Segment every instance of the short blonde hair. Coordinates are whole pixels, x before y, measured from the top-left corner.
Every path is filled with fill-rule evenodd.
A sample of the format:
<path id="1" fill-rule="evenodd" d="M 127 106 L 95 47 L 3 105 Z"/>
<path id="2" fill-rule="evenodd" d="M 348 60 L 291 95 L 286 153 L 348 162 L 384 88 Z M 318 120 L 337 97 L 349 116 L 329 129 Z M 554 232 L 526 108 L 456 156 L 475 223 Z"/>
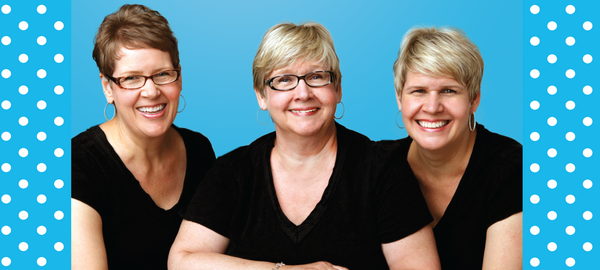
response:
<path id="1" fill-rule="evenodd" d="M 291 23 L 280 23 L 270 28 L 265 34 L 253 62 L 253 87 L 264 97 L 267 78 L 274 70 L 292 65 L 297 61 L 315 61 L 324 63 L 328 70 L 334 73 L 333 84 L 337 87 L 341 80 L 341 72 L 339 66 L 339 60 L 335 51 L 333 40 L 328 30 L 320 24 L 312 22 L 299 25 Z"/>
<path id="2" fill-rule="evenodd" d="M 396 92 L 400 98 L 406 79 L 406 75 L 408 71 L 416 72 L 425 74 L 429 76 L 440 76 L 452 78 L 463 85 L 468 89 L 470 100 L 474 100 L 479 95 L 484 68 L 484 63 L 478 48 L 465 34 L 462 30 L 456 28 L 446 27 L 439 28 L 433 27 L 417 27 L 409 30 L 405 35 L 402 42 L 398 57 L 393 66 L 395 80 L 394 81 Z"/>

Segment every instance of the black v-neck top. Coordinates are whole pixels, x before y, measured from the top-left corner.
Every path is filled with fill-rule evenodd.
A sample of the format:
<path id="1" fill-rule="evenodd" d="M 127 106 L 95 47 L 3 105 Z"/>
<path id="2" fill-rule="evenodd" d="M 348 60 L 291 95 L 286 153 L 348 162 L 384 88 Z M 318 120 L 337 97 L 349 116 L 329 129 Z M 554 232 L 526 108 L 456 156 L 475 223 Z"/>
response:
<path id="1" fill-rule="evenodd" d="M 103 234 L 109 269 L 167 269 L 168 253 L 177 233 L 182 220 L 180 212 L 184 211 L 199 182 L 216 158 L 211 145 L 207 138 L 199 133 L 173 126 L 182 137 L 186 148 L 187 162 L 183 191 L 177 204 L 170 209 L 165 210 L 157 206 L 149 195 L 142 188 L 138 182 L 119 157 L 108 141 L 105 134 L 98 125 L 72 138 L 72 161 L 71 166 L 72 197 L 90 206 L 100 214 L 102 221 Z"/>
<path id="2" fill-rule="evenodd" d="M 425 202 L 415 179 L 399 179 L 399 166 L 390 163 L 389 151 L 383 151 L 366 137 L 336 123 L 338 148 L 334 169 L 320 201 L 307 218 L 298 226 L 292 223 L 282 211 L 276 196 L 271 173 L 270 158 L 275 139 L 275 133 L 268 134 L 258 139 L 248 146 L 241 147 L 219 158 L 201 182 L 184 218 L 202 225 L 228 238 L 230 242 L 225 254 L 247 259 L 285 263 L 291 265 L 325 261 L 353 269 L 388 269 L 381 247 L 382 243 L 394 242 L 417 231 L 432 221 Z"/>

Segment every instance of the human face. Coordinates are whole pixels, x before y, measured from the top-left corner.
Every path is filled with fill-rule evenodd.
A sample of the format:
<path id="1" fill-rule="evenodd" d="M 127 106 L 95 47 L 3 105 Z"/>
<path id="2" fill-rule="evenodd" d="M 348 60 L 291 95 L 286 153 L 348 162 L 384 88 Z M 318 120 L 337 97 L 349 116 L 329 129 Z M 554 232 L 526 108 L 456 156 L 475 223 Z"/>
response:
<path id="1" fill-rule="evenodd" d="M 398 101 L 399 108 L 402 112 L 402 120 L 409 135 L 423 148 L 429 150 L 447 149 L 459 146 L 468 141 L 469 136 L 468 117 L 476 111 L 479 103 L 479 94 L 471 103 L 467 87 L 448 77 L 434 77 L 408 70 L 405 83 Z"/>
<path id="2" fill-rule="evenodd" d="M 119 125 L 136 137 L 140 136 L 155 137 L 162 136 L 171 126 L 176 116 L 181 88 L 181 77 L 175 82 L 164 85 L 157 85 L 149 78 L 142 88 L 131 90 L 121 88 L 101 74 L 104 93 L 108 102 L 114 102 L 117 112 L 115 119 Z M 131 75 L 142 75 L 149 76 L 162 71 L 174 69 L 169 53 L 152 48 L 129 49 L 122 47 L 119 53 L 120 58 L 115 63 L 115 70 L 111 77 L 125 77 Z"/>
<path id="3" fill-rule="evenodd" d="M 283 133 L 291 132 L 298 135 L 305 136 L 309 136 L 325 132 L 334 126 L 334 117 L 337 103 L 342 99 L 341 86 L 334 86 L 334 83 L 320 87 L 309 87 L 304 80 L 300 80 L 296 89 L 285 91 L 277 91 L 265 86 L 264 97 L 257 91 L 255 90 L 259 105 L 264 110 L 268 110 L 275 125 L 278 133 Z M 301 76 L 311 72 L 318 71 L 327 70 L 327 67 L 322 63 L 315 61 L 298 61 L 296 64 L 275 70 L 267 77 L 270 78 L 286 74 L 291 74 Z"/>

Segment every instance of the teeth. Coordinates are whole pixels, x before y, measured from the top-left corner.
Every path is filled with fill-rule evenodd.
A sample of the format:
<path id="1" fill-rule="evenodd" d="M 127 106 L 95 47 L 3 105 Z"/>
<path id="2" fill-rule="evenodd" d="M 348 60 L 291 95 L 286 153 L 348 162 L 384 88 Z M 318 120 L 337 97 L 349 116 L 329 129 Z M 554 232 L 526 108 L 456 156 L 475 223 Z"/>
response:
<path id="1" fill-rule="evenodd" d="M 141 107 L 137 108 L 140 112 L 149 113 L 155 113 L 160 111 L 164 109 L 165 105 L 163 104 L 152 107 Z"/>
<path id="2" fill-rule="evenodd" d="M 416 121 L 418 122 L 420 126 L 427 128 L 439 128 L 444 126 L 449 122 L 447 121 L 429 122 L 421 121 Z"/>
<path id="3" fill-rule="evenodd" d="M 315 109 L 307 110 L 290 110 L 294 113 L 304 113 L 313 112 L 317 110 L 316 107 Z"/>

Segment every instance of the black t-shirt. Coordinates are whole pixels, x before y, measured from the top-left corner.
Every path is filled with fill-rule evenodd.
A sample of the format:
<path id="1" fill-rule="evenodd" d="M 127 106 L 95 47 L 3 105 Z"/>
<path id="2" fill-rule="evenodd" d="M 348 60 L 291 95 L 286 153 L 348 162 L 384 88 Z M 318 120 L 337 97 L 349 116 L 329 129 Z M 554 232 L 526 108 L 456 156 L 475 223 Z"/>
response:
<path id="1" fill-rule="evenodd" d="M 481 269 L 483 261 L 487 229 L 495 223 L 522 211 L 522 146 L 515 140 L 489 131 L 482 125 L 478 124 L 476 141 L 467 167 L 453 197 L 444 214 L 434 228 L 434 233 L 440 258 L 442 269 Z M 406 158 L 412 139 L 408 137 L 391 143 L 398 145 L 398 151 L 403 155 L 404 167 L 408 164 Z M 411 167 L 403 178 L 414 177 Z M 389 145 L 390 141 L 381 143 Z"/>
<path id="2" fill-rule="evenodd" d="M 199 182 L 215 159 L 214 151 L 208 139 L 201 134 L 186 129 L 173 126 L 182 137 L 186 148 L 187 164 L 183 190 L 179 202 L 168 211 L 157 206 L 152 199 L 141 187 L 139 183 L 121 160 L 108 141 L 99 126 L 94 126 L 72 139 L 72 197 L 92 207 L 101 215 L 104 239 L 109 269 L 167 269 L 167 259 L 170 248 L 175 238 L 182 220 L 179 212 L 184 211 Z"/>
<path id="3" fill-rule="evenodd" d="M 354 269 L 389 269 L 382 252 L 381 244 L 399 240 L 417 231 L 433 221 L 415 179 L 399 179 L 398 166 L 389 163 L 389 153 L 380 150 L 367 138 L 338 124 L 337 128 L 338 149 L 334 169 L 320 202 L 303 223 L 297 226 L 290 221 L 281 210 L 273 184 L 270 161 L 271 150 L 274 146 L 275 133 L 268 134 L 258 139 L 248 146 L 241 147 L 219 158 L 200 184 L 184 218 L 203 225 L 229 239 L 230 243 L 225 253 L 237 257 L 259 261 L 282 262 L 292 265 L 324 261 Z"/>

